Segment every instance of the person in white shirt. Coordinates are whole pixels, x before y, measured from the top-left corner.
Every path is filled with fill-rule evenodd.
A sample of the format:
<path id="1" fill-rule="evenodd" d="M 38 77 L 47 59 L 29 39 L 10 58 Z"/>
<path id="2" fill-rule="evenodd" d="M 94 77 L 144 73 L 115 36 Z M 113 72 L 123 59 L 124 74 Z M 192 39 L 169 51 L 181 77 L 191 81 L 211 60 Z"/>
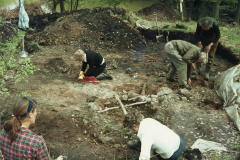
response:
<path id="1" fill-rule="evenodd" d="M 133 149 L 136 149 L 141 146 L 141 151 L 140 155 L 139 160 L 150 160 L 152 154 L 156 153 L 159 160 L 175 160 L 179 158 L 182 153 L 184 148 L 184 144 L 182 138 L 173 131 L 166 126 L 155 120 L 151 118 L 144 118 L 144 117 L 141 113 L 134 111 L 136 112 L 130 112 L 124 116 L 123 126 L 126 128 L 126 127 L 130 128 L 137 133 L 138 138 L 141 140 L 136 143 L 134 143 L 128 142 L 128 146 Z"/>

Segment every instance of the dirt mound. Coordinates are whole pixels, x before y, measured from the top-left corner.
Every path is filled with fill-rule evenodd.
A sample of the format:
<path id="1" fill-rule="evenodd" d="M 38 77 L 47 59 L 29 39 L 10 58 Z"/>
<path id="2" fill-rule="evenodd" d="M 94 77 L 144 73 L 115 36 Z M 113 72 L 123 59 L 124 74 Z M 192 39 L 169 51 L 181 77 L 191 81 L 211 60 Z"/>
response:
<path id="1" fill-rule="evenodd" d="M 156 16 L 153 14 L 157 14 L 157 20 L 160 21 L 165 21 L 174 22 L 174 21 L 179 19 L 182 17 L 174 11 L 169 8 L 162 3 L 155 3 L 153 4 L 149 7 L 144 8 L 138 11 L 138 13 L 140 13 L 143 17 L 144 18 L 150 21 L 154 21 L 156 20 Z"/>
<path id="2" fill-rule="evenodd" d="M 72 12 L 65 16 L 58 19 L 53 23 L 47 23 L 52 21 L 50 16 L 45 15 L 44 19 L 46 23 L 46 28 L 42 31 L 34 33 L 30 33 L 26 36 L 26 40 L 33 40 L 42 45 L 73 45 L 78 46 L 79 44 L 81 48 L 86 49 L 96 50 L 101 49 L 121 49 L 139 46 L 144 44 L 144 38 L 137 29 L 136 29 L 126 21 L 122 20 L 122 16 L 125 16 L 126 11 L 123 9 L 103 8 L 95 8 L 92 10 L 86 9 L 78 11 Z M 31 19 L 35 22 L 30 22 L 35 24 L 40 23 L 33 18 Z"/>
<path id="3" fill-rule="evenodd" d="M 26 4 L 25 2 L 24 7 L 26 11 L 29 16 L 31 15 L 35 16 L 36 15 L 40 15 L 47 14 L 42 10 L 41 5 L 41 3 L 37 2 L 33 2 L 30 4 Z M 16 9 L 9 10 L 3 9 L 5 10 L 0 10 L 0 16 L 4 17 L 2 18 L 4 19 L 15 18 L 19 17 L 19 7 L 14 8 Z"/>
<path id="4" fill-rule="evenodd" d="M 1 22 L 0 25 L 0 41 L 1 43 L 5 43 L 6 40 L 10 40 L 12 38 L 17 35 L 17 27 L 11 24 L 12 23 L 7 23 Z"/>

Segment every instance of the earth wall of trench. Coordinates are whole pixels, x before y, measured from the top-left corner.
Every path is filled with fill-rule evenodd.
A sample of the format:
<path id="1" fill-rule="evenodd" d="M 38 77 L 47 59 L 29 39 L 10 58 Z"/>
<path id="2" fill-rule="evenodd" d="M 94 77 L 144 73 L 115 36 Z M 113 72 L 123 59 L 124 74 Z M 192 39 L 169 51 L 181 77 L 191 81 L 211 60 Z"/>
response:
<path id="1" fill-rule="evenodd" d="M 168 32 L 169 33 L 168 37 L 168 41 L 175 40 L 179 40 L 179 39 L 187 41 L 191 43 L 196 44 L 197 42 L 195 38 L 195 32 L 188 32 L 176 30 L 159 30 L 160 34 L 166 36 Z M 239 63 L 239 55 L 231 50 L 231 48 L 224 46 L 224 44 L 220 41 L 218 46 L 217 48 L 216 55 L 219 55 L 226 59 L 232 63 L 236 65 Z M 158 36 L 158 31 L 156 30 L 139 29 L 139 30 L 144 37 L 147 38 L 152 41 L 156 41 L 156 36 Z"/>

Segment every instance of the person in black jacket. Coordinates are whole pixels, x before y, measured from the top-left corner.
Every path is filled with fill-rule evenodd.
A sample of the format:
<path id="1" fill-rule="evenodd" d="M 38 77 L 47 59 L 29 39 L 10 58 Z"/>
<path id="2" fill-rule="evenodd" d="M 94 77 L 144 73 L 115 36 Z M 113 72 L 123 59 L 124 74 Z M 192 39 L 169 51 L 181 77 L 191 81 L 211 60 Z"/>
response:
<path id="1" fill-rule="evenodd" d="M 82 61 L 82 68 L 79 75 L 78 80 L 81 79 L 85 78 L 86 76 L 91 77 L 89 76 L 94 76 L 97 80 L 108 79 L 112 79 L 112 77 L 107 71 L 105 68 L 106 68 L 106 64 L 105 60 L 99 53 L 89 50 L 84 51 L 80 49 L 78 49 L 74 54 L 76 62 L 77 61 Z M 89 69 L 85 72 L 88 63 L 89 67 Z"/>
<path id="2" fill-rule="evenodd" d="M 214 59 L 215 54 L 219 41 L 220 37 L 220 33 L 219 26 L 217 20 L 211 17 L 205 17 L 201 19 L 200 19 L 198 23 L 197 24 L 196 35 L 196 39 L 198 43 L 198 47 L 202 49 L 203 52 L 205 49 L 208 54 L 208 62 L 206 65 L 204 79 L 207 80 L 209 79 L 209 73 L 211 69 L 211 67 L 214 61 L 213 59 Z M 202 69 L 201 64 L 198 64 L 197 67 L 197 74 L 201 74 Z"/>

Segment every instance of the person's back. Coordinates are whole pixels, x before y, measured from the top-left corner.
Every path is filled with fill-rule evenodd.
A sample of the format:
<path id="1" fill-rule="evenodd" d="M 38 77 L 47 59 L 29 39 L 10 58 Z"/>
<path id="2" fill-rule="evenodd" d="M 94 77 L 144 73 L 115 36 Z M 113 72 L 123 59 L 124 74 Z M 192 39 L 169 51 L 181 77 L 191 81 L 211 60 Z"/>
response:
<path id="1" fill-rule="evenodd" d="M 194 48 L 194 51 L 196 51 L 200 53 L 200 50 L 197 46 L 190 43 L 186 41 L 182 40 L 173 40 L 171 41 L 172 43 L 175 48 L 176 49 L 178 50 L 180 55 L 183 56 L 192 48 Z"/>
<path id="2" fill-rule="evenodd" d="M 48 150 L 43 138 L 40 136 L 33 134 L 28 128 L 20 127 L 18 131 L 16 133 L 16 138 L 12 143 L 10 137 L 4 129 L 2 131 L 0 137 L 0 145 L 1 149 L 4 159 L 10 160 L 19 159 L 29 160 L 32 159 L 49 159 Z"/>
<path id="3" fill-rule="evenodd" d="M 148 150 L 149 146 L 147 145 L 151 145 L 152 153 L 154 149 L 156 153 L 160 154 L 163 158 L 168 158 L 172 156 L 175 151 L 179 148 L 180 142 L 179 136 L 174 132 L 166 126 L 151 118 L 146 118 L 141 121 L 138 133 L 138 137 L 139 137 L 142 143 L 142 147 L 143 146 L 147 148 L 142 148 L 141 153 L 141 155 L 149 155 L 149 151 Z"/>

